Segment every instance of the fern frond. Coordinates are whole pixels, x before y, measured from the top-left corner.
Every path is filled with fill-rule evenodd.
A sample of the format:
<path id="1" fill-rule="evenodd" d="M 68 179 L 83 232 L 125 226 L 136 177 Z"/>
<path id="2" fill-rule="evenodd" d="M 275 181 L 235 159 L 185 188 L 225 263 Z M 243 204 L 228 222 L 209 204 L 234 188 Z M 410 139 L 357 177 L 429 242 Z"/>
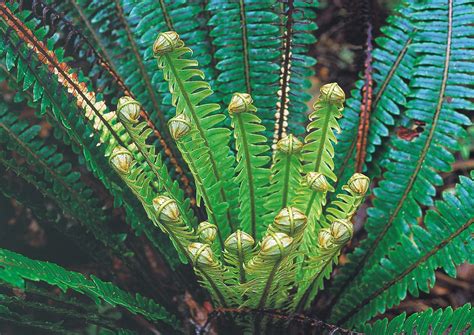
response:
<path id="1" fill-rule="evenodd" d="M 344 99 L 344 91 L 335 83 L 322 86 L 320 96 L 313 106 L 314 110 L 310 117 L 311 121 L 307 128 L 309 133 L 306 137 L 302 152 L 304 164 L 303 165 L 303 172 L 308 176 L 309 173 L 316 172 L 336 182 L 336 177 L 333 172 L 334 162 L 333 163 L 334 150 L 333 145 L 336 141 L 334 131 L 340 131 L 337 119 L 342 116 L 342 112 Z M 318 220 L 325 197 L 325 191 L 331 190 L 329 186 L 323 192 L 315 190 L 303 181 L 297 193 L 295 201 L 295 206 L 304 211 L 309 220 L 310 225 Z"/>
<path id="2" fill-rule="evenodd" d="M 220 105 L 209 103 L 202 103 L 203 100 L 210 96 L 212 92 L 208 84 L 200 80 L 192 80 L 195 76 L 202 78 L 203 74 L 196 68 L 197 62 L 186 57 L 190 50 L 184 46 L 177 33 L 165 33 L 159 35 L 154 45 L 154 51 L 158 61 L 158 66 L 162 69 L 165 79 L 169 84 L 169 88 L 173 98 L 173 103 L 176 107 L 176 115 L 184 113 L 191 121 L 193 131 L 191 136 L 194 149 L 190 154 L 195 162 L 202 158 L 202 154 L 207 157 L 212 175 L 219 187 L 220 203 L 213 206 L 215 208 L 224 207 L 227 215 L 221 219 L 218 226 L 223 235 L 228 226 L 233 231 L 237 226 L 237 199 L 236 188 L 233 178 L 234 157 L 230 153 L 229 145 L 230 135 L 230 130 L 218 126 L 225 120 L 224 114 L 217 112 Z"/>
<path id="3" fill-rule="evenodd" d="M 148 127 L 146 122 L 139 122 L 139 118 L 140 104 L 136 101 L 128 97 L 121 97 L 117 107 L 117 115 L 133 143 L 130 147 L 132 153 L 136 153 L 135 157 L 140 165 L 148 172 L 153 179 L 157 181 L 157 187 L 158 191 L 163 192 L 175 200 L 180 212 L 183 216 L 186 225 L 193 227 L 197 226 L 197 221 L 190 207 L 189 200 L 184 200 L 184 195 L 177 182 L 172 180 L 165 165 L 164 165 L 160 154 L 156 154 L 154 146 L 147 144 L 147 140 L 153 131 Z"/>
<path id="4" fill-rule="evenodd" d="M 470 123 L 469 119 L 455 110 L 473 108 L 472 102 L 465 98 L 468 89 L 459 72 L 472 71 L 472 67 L 466 55 L 466 49 L 471 50 L 473 46 L 465 46 L 463 24 L 466 19 L 464 13 L 469 8 L 469 3 L 463 2 L 455 5 L 451 0 L 442 5 L 434 2 L 414 7 L 417 32 L 415 36 L 414 45 L 420 55 L 413 76 L 410 98 L 406 105 L 408 118 L 426 123 L 425 129 L 418 137 L 412 140 L 400 139 L 396 134 L 392 136 L 389 155 L 384 165 L 384 179 L 374 191 L 376 197 L 373 201 L 374 207 L 368 210 L 369 217 L 365 227 L 369 235 L 349 257 L 349 262 L 342 269 L 334 282 L 335 292 L 331 305 L 345 294 L 350 287 L 359 287 L 365 274 L 378 265 L 381 259 L 388 254 L 390 246 L 397 242 L 400 236 L 410 233 L 418 226 L 417 217 L 421 216 L 421 206 L 432 206 L 435 193 L 435 185 L 439 185 L 443 182 L 437 171 L 449 171 L 454 158 L 449 149 L 458 150 L 458 138 L 466 135 L 462 126 Z M 434 27 L 432 10 L 436 10 L 436 30 Z M 446 99 L 453 96 L 451 103 Z"/>
<path id="5" fill-rule="evenodd" d="M 361 326 L 361 331 L 368 335 L 399 334 L 429 334 L 430 332 L 434 334 L 468 334 L 474 332 L 474 325 L 472 321 L 474 318 L 474 310 L 470 304 L 465 304 L 464 306 L 454 309 L 451 306 L 444 309 L 438 309 L 434 310 L 430 308 L 426 311 L 415 313 L 407 317 L 405 312 L 389 321 L 386 319 L 380 320 L 370 325 Z"/>
<path id="6" fill-rule="evenodd" d="M 301 151 L 303 144 L 295 137 L 291 133 L 277 142 L 276 151 L 271 169 L 270 184 L 265 204 L 268 212 L 265 224 L 268 225 L 274 218 L 279 210 L 286 207 L 294 202 L 296 194 L 301 182 L 302 164 L 302 158 Z"/>
<path id="7" fill-rule="evenodd" d="M 375 39 L 375 47 L 372 53 L 373 59 L 372 65 L 373 73 L 373 98 L 371 103 L 370 126 L 365 150 L 367 155 L 365 159 L 366 163 L 371 162 L 377 149 L 388 135 L 390 128 L 394 126 L 397 118 L 405 108 L 406 98 L 409 92 L 408 82 L 412 76 L 412 71 L 415 61 L 415 53 L 413 49 L 413 38 L 416 30 L 409 17 L 413 12 L 413 0 L 405 0 L 387 20 L 388 24 L 381 28 L 383 35 Z M 362 89 L 364 85 L 364 79 L 360 79 L 355 84 L 355 88 L 351 93 L 351 98 L 347 100 L 344 116 L 340 123 L 342 131 L 337 137 L 338 141 L 335 152 L 335 173 L 338 180 L 338 185 L 342 185 L 355 171 L 355 153 L 358 135 L 359 116 L 362 105 Z M 376 172 L 371 170 L 370 177 Z"/>
<path id="8" fill-rule="evenodd" d="M 237 165 L 235 169 L 235 182 L 239 184 L 240 222 L 243 230 L 251 234 L 253 238 L 259 240 L 267 227 L 260 221 L 266 214 L 264 202 L 268 186 L 269 174 L 269 169 L 265 167 L 270 159 L 267 154 L 271 150 L 266 144 L 266 139 L 262 134 L 265 128 L 261 124 L 261 120 L 254 114 L 257 110 L 253 104 L 253 101 L 249 94 L 236 93 L 232 98 L 228 108 L 231 117 L 235 140 Z"/>
<path id="9" fill-rule="evenodd" d="M 316 63 L 315 59 L 308 55 L 309 47 L 317 42 L 313 34 L 317 27 L 315 21 L 315 10 L 318 5 L 318 1 L 314 0 L 308 1 L 291 0 L 280 3 L 280 12 L 282 47 L 282 51 L 280 60 L 281 64 L 279 88 L 277 92 L 278 98 L 276 108 L 273 141 L 274 150 L 276 143 L 287 135 L 287 127 L 289 132 L 298 136 L 304 133 L 304 124 L 306 120 L 305 114 L 307 110 L 307 103 L 311 97 L 305 90 L 308 90 L 311 86 L 309 79 L 314 73 L 313 68 Z"/>
<path id="10" fill-rule="evenodd" d="M 0 279 L 5 282 L 17 288 L 24 289 L 26 281 L 41 281 L 58 287 L 64 292 L 70 289 L 79 293 L 87 296 L 98 304 L 102 301 L 112 306 L 120 306 L 125 308 L 132 313 L 142 315 L 147 319 L 151 321 L 159 321 L 173 329 L 179 329 L 179 322 L 176 317 L 150 299 L 137 294 L 134 296 L 120 289 L 111 283 L 103 281 L 92 275 L 91 279 L 87 279 L 80 273 L 68 271 L 61 267 L 55 264 L 30 259 L 21 255 L 4 249 L 0 249 Z"/>
<path id="11" fill-rule="evenodd" d="M 329 278 L 332 272 L 333 264 L 337 264 L 339 255 L 342 249 L 352 236 L 352 227 L 351 220 L 358 207 L 362 202 L 369 186 L 369 181 L 367 177 L 356 172 L 342 189 L 348 193 L 341 193 L 336 196 L 338 200 L 331 202 L 331 204 L 326 210 L 325 217 L 321 219 L 320 225 L 324 229 L 315 230 L 313 226 L 306 229 L 312 229 L 304 235 L 302 247 L 305 251 L 305 258 L 299 271 L 298 288 L 297 292 L 293 300 L 293 307 L 298 313 L 308 308 L 319 290 L 323 288 L 324 280 Z M 315 236 L 319 236 L 317 242 Z"/>
<path id="12" fill-rule="evenodd" d="M 247 298 L 244 302 L 242 306 L 260 309 L 265 308 L 278 308 L 288 302 L 287 297 L 288 291 L 291 286 L 286 284 L 293 282 L 296 269 L 294 259 L 297 254 L 290 251 L 296 251 L 296 246 L 292 246 L 293 238 L 284 233 L 278 232 L 269 232 L 262 240 L 258 254 L 251 258 L 245 267 L 246 272 L 248 276 L 248 281 L 243 286 L 244 294 Z"/>
<path id="13" fill-rule="evenodd" d="M 425 217 L 423 226 L 417 225 L 411 227 L 410 235 L 404 234 L 397 237 L 398 243 L 392 246 L 386 257 L 381 259 L 377 266 L 367 269 L 360 274 L 358 280 L 346 290 L 333 310 L 332 320 L 349 325 L 361 324 L 387 308 L 399 303 L 406 296 L 407 290 L 411 295 L 418 296 L 420 290 L 426 292 L 435 284 L 435 272 L 436 268 L 442 268 L 451 276 L 456 276 L 456 266 L 466 261 L 473 262 L 474 244 L 471 236 L 474 232 L 474 200 L 470 195 L 474 194 L 474 179 L 460 176 L 460 183 L 456 186 L 454 194 L 447 192 L 443 193 L 443 201 L 437 201 L 435 209 L 428 211 Z"/>
<path id="14" fill-rule="evenodd" d="M 210 0 L 207 5 L 207 10 L 211 12 L 211 17 L 207 24 L 212 27 L 210 35 L 213 39 L 212 42 L 216 49 L 215 57 L 217 61 L 216 67 L 218 74 L 217 81 L 218 85 L 216 89 L 218 93 L 222 95 L 225 103 L 229 102 L 232 94 L 237 91 L 246 93 L 252 96 L 258 109 L 258 116 L 266 130 L 265 135 L 267 139 L 271 139 L 274 122 L 274 110 L 276 105 L 280 66 L 280 41 L 275 37 L 279 32 L 280 17 L 274 12 L 277 5 L 275 0 L 251 1 L 234 1 Z"/>

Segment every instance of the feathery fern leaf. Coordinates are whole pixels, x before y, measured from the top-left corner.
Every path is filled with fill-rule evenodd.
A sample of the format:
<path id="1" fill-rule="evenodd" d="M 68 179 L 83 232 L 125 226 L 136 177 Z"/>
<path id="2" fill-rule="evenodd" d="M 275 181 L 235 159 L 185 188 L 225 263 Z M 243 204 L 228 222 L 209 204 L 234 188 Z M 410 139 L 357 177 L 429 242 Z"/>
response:
<path id="1" fill-rule="evenodd" d="M 16 253 L 6 250 L 0 248 L 0 279 L 20 289 L 24 288 L 26 280 L 33 281 L 41 281 L 58 287 L 64 292 L 70 289 L 87 296 L 98 304 L 102 301 L 112 306 L 120 306 L 125 308 L 132 313 L 142 315 L 147 319 L 151 321 L 159 321 L 175 329 L 179 328 L 179 323 L 175 316 L 171 314 L 162 307 L 151 300 L 138 294 L 134 296 L 125 292 L 109 282 L 105 282 L 94 276 L 87 280 L 82 274 L 65 270 L 65 269 L 57 265 L 51 263 L 33 260 Z"/>
<path id="2" fill-rule="evenodd" d="M 237 165 L 235 169 L 235 182 L 239 184 L 240 222 L 243 230 L 248 233 L 255 239 L 260 239 L 266 228 L 261 219 L 265 217 L 266 211 L 264 204 L 264 198 L 267 191 L 269 176 L 269 169 L 265 167 L 270 159 L 266 154 L 271 150 L 266 144 L 266 139 L 262 134 L 265 128 L 261 124 L 261 120 L 254 114 L 257 110 L 252 103 L 252 99 L 249 94 L 235 93 L 229 105 L 229 113 L 231 117 L 234 130 L 235 143 L 237 152 L 236 155 Z"/>
<path id="3" fill-rule="evenodd" d="M 336 141 L 334 131 L 340 131 L 337 119 L 342 116 L 342 112 L 344 99 L 344 91 L 335 83 L 322 86 L 320 96 L 313 106 L 314 110 L 310 117 L 311 121 L 307 128 L 309 133 L 306 137 L 302 152 L 304 164 L 303 165 L 303 171 L 306 175 L 312 172 L 317 172 L 330 179 L 336 182 L 336 177 L 333 172 L 334 162 L 333 163 L 334 150 L 333 145 Z M 309 184 L 303 181 L 297 193 L 295 201 L 295 206 L 302 210 L 308 218 L 310 225 L 316 221 L 321 212 L 321 206 L 325 197 L 324 193 L 312 189 Z"/>
<path id="4" fill-rule="evenodd" d="M 301 151 L 303 144 L 295 137 L 291 133 L 277 142 L 273 163 L 271 169 L 270 186 L 269 186 L 265 204 L 268 212 L 266 220 L 267 226 L 274 219 L 280 209 L 284 208 L 293 203 L 296 196 L 296 192 L 300 186 L 302 169 L 302 158 Z"/>
<path id="5" fill-rule="evenodd" d="M 444 309 L 438 309 L 434 310 L 430 308 L 426 311 L 415 313 L 407 317 L 405 312 L 389 321 L 386 319 L 380 320 L 370 325 L 366 325 L 360 328 L 365 334 L 370 335 L 399 334 L 454 334 L 469 334 L 474 332 L 474 324 L 472 321 L 474 318 L 474 310 L 470 304 L 466 304 L 459 308 L 455 309 L 448 307 Z"/>
<path id="6" fill-rule="evenodd" d="M 383 138 L 389 136 L 389 128 L 395 125 L 395 120 L 403 109 L 406 102 L 406 97 L 409 92 L 408 82 L 412 75 L 415 59 L 415 53 L 412 46 L 415 29 L 409 18 L 413 12 L 412 0 L 405 0 L 403 4 L 398 7 L 393 15 L 388 18 L 388 24 L 382 28 L 383 35 L 376 39 L 376 46 L 373 52 L 373 78 L 375 86 L 371 103 L 370 126 L 366 148 L 361 148 L 367 151 L 366 162 L 371 162 L 376 148 L 382 144 Z M 354 161 L 360 110 L 362 105 L 362 88 L 364 84 L 364 78 L 355 83 L 355 88 L 351 93 L 351 98 L 347 100 L 343 119 L 340 124 L 342 131 L 337 138 L 338 142 L 336 146 L 335 161 L 335 170 L 339 185 L 348 180 L 351 174 L 355 172 Z"/>
<path id="7" fill-rule="evenodd" d="M 316 64 L 316 60 L 312 57 L 307 55 L 309 50 L 310 45 L 314 44 L 316 40 L 313 34 L 317 27 L 315 23 L 315 10 L 318 5 L 318 1 L 314 0 L 308 1 L 290 0 L 280 3 L 281 36 L 282 40 L 281 69 L 279 88 L 277 93 L 278 97 L 276 108 L 273 142 L 274 145 L 287 134 L 287 129 L 292 133 L 298 136 L 304 133 L 304 124 L 306 120 L 307 103 L 311 97 L 305 90 L 308 90 L 311 86 L 309 79 L 314 73 L 312 67 Z"/>
<path id="8" fill-rule="evenodd" d="M 435 209 L 427 212 L 424 221 L 425 229 L 418 225 L 411 226 L 410 235 L 403 234 L 399 236 L 397 244 L 392 246 L 386 257 L 381 259 L 377 266 L 362 271 L 363 279 L 355 281 L 356 285 L 351 285 L 345 292 L 333 310 L 332 319 L 338 322 L 350 325 L 359 324 L 401 301 L 408 291 L 416 297 L 420 291 L 428 292 L 435 282 L 435 273 L 436 268 L 442 268 L 451 276 L 456 276 L 455 266 L 467 261 L 474 262 L 474 241 L 470 237 L 474 231 L 474 199 L 470 195 L 474 194 L 474 178 L 461 177 L 454 194 L 447 192 L 443 194 L 443 201 L 437 201 Z"/>
<path id="9" fill-rule="evenodd" d="M 218 126 L 225 120 L 225 115 L 217 112 L 220 106 L 212 103 L 201 103 L 213 93 L 206 82 L 194 79 L 193 76 L 203 78 L 203 73 L 196 68 L 198 62 L 186 58 L 186 54 L 190 53 L 190 49 L 184 46 L 178 35 L 168 34 L 160 34 L 154 46 L 156 56 L 158 60 L 158 65 L 163 71 L 165 80 L 169 82 L 169 88 L 173 98 L 173 103 L 176 107 L 176 115 L 184 113 L 191 122 L 193 131 L 191 136 L 194 150 L 189 154 L 194 161 L 201 159 L 203 155 L 207 156 L 209 173 L 203 174 L 203 181 L 207 183 L 206 177 L 211 174 L 219 188 L 220 203 L 213 205 L 215 210 L 219 208 L 225 209 L 226 215 L 219 218 L 219 229 L 225 239 L 229 231 L 237 229 L 237 189 L 233 180 L 234 157 L 230 153 L 229 145 L 230 135 L 229 130 Z M 177 43 L 161 55 L 160 47 L 167 48 L 167 38 L 176 38 L 172 43 Z M 214 183 L 207 186 L 210 190 Z"/>
<path id="10" fill-rule="evenodd" d="M 244 92 L 252 96 L 258 109 L 258 116 L 266 130 L 265 135 L 267 139 L 271 139 L 274 122 L 274 110 L 276 105 L 280 66 L 279 62 L 281 53 L 279 39 L 275 37 L 279 32 L 280 19 L 276 12 L 277 2 L 272 0 L 244 1 L 210 0 L 206 8 L 211 12 L 211 17 L 208 23 L 212 28 L 210 34 L 212 42 L 216 49 L 215 56 L 217 60 L 216 68 L 218 73 L 217 81 L 218 85 L 216 89 L 218 93 L 222 95 L 225 103 L 229 103 L 232 93 L 237 92 Z"/>
<path id="11" fill-rule="evenodd" d="M 342 269 L 334 282 L 335 294 L 331 305 L 342 296 L 351 287 L 357 287 L 367 272 L 378 266 L 380 260 L 388 253 L 391 246 L 398 241 L 400 236 L 412 233 L 417 224 L 417 217 L 421 216 L 421 206 L 432 206 L 435 187 L 443 182 L 437 171 L 449 171 L 453 156 L 447 149 L 458 150 L 458 138 L 463 137 L 465 133 L 462 126 L 470 123 L 469 119 L 455 110 L 462 109 L 471 110 L 474 104 L 464 97 L 469 91 L 463 76 L 457 73 L 473 71 L 465 50 L 472 50 L 472 45 L 468 44 L 463 36 L 472 34 L 472 28 L 463 29 L 467 19 L 465 13 L 470 7 L 469 2 L 463 1 L 455 4 L 449 0 L 445 2 L 434 1 L 416 7 L 414 16 L 417 33 L 414 38 L 414 46 L 420 56 L 410 85 L 411 91 L 406 114 L 408 118 L 426 123 L 425 130 L 412 141 L 392 136 L 388 159 L 382 166 L 387 170 L 384 174 L 384 179 L 374 191 L 376 197 L 373 201 L 374 207 L 368 210 L 369 217 L 365 227 L 369 235 L 349 257 L 349 262 Z M 432 9 L 437 13 L 434 19 Z M 433 21 L 437 22 L 435 28 Z"/>

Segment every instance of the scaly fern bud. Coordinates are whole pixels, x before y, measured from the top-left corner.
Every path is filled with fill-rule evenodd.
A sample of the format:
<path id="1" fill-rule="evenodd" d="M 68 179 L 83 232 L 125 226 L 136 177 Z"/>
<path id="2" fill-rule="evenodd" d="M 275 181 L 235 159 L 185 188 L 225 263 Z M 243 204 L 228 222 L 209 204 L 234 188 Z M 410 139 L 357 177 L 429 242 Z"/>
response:
<path id="1" fill-rule="evenodd" d="M 175 141 L 178 141 L 189 133 L 191 129 L 191 122 L 189 118 L 183 113 L 180 114 L 172 118 L 168 121 L 168 125 L 171 135 Z"/>
<path id="2" fill-rule="evenodd" d="M 195 242 L 196 243 L 192 243 L 188 246 L 188 250 L 192 257 L 193 264 L 201 265 L 206 266 L 211 266 L 216 264 L 216 261 L 213 253 L 212 250 L 208 244 L 206 244 Z"/>
<path id="3" fill-rule="evenodd" d="M 334 243 L 334 239 L 329 228 L 324 228 L 320 230 L 318 236 L 318 242 L 321 248 L 327 249 L 331 247 Z"/>
<path id="4" fill-rule="evenodd" d="M 320 90 L 321 96 L 320 98 L 323 100 L 333 104 L 341 103 L 342 104 L 345 100 L 345 94 L 341 87 L 336 83 L 330 83 L 322 86 Z"/>
<path id="5" fill-rule="evenodd" d="M 156 214 L 159 220 L 163 221 L 165 223 L 174 223 L 180 221 L 180 213 L 176 201 L 166 196 L 161 195 L 153 199 L 153 205 L 157 213 Z"/>
<path id="6" fill-rule="evenodd" d="M 249 94 L 245 93 L 234 93 L 228 107 L 229 114 L 238 113 L 251 112 L 255 112 L 256 108 L 252 105 L 253 101 L 252 97 Z"/>
<path id="7" fill-rule="evenodd" d="M 345 244 L 352 238 L 353 232 L 353 227 L 351 222 L 347 220 L 343 219 L 337 219 L 332 223 L 330 229 L 332 237 L 333 236 L 335 244 L 341 245 Z"/>
<path id="8" fill-rule="evenodd" d="M 126 120 L 132 123 L 137 123 L 140 115 L 140 111 L 141 107 L 140 103 L 134 99 L 128 96 L 124 96 L 119 99 L 117 106 L 117 114 L 121 120 Z"/>
<path id="9" fill-rule="evenodd" d="M 153 50 L 155 57 L 174 51 L 176 48 L 183 47 L 184 43 L 176 32 L 172 31 L 167 31 L 169 32 L 160 33 L 155 41 L 153 45 Z"/>
<path id="10" fill-rule="evenodd" d="M 309 172 L 306 176 L 306 180 L 308 185 L 313 191 L 320 192 L 326 192 L 331 189 L 331 187 L 326 178 L 322 173 L 318 172 Z"/>
<path id="11" fill-rule="evenodd" d="M 278 233 L 269 233 L 263 240 L 261 246 L 260 254 L 264 257 L 273 257 L 275 256 L 282 257 L 288 249 L 293 241 L 291 237 L 284 233 L 276 232 Z"/>
<path id="12" fill-rule="evenodd" d="M 130 168 L 133 162 L 133 158 L 131 153 L 126 149 L 120 146 L 119 146 L 115 148 L 114 149 L 109 159 L 110 163 L 119 173 L 123 174 L 127 174 L 130 172 Z"/>
<path id="13" fill-rule="evenodd" d="M 278 151 L 285 153 L 289 155 L 291 154 L 300 152 L 303 146 L 303 143 L 291 134 L 289 134 L 278 141 L 276 147 Z"/>
<path id="14" fill-rule="evenodd" d="M 370 181 L 370 179 L 366 176 L 360 173 L 356 173 L 351 176 L 351 177 L 347 183 L 347 185 L 351 191 L 357 195 L 362 196 L 366 193 L 369 187 Z"/>
<path id="15" fill-rule="evenodd" d="M 255 242 L 252 236 L 240 230 L 238 230 L 233 233 L 226 239 L 224 244 L 226 250 L 234 254 L 240 250 L 244 251 L 251 250 L 255 243 Z"/>
<path id="16" fill-rule="evenodd" d="M 296 234 L 300 233 L 306 226 L 307 222 L 307 218 L 305 214 L 299 210 L 295 208 L 291 207 L 287 207 L 282 209 L 277 215 L 274 220 L 273 225 L 276 229 L 282 232 L 287 234 L 292 237 Z"/>
<path id="17" fill-rule="evenodd" d="M 202 243 L 210 244 L 211 246 L 217 235 L 217 226 L 206 221 L 202 221 L 198 226 L 196 233 Z"/>

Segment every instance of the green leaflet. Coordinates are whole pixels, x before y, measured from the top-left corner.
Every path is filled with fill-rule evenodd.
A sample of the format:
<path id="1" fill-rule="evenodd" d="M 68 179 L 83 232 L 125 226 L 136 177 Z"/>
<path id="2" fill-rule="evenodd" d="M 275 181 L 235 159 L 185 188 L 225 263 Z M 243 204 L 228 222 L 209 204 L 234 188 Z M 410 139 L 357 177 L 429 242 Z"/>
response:
<path id="1" fill-rule="evenodd" d="M 63 291 L 70 289 L 87 296 L 97 303 L 104 302 L 112 306 L 120 306 L 125 308 L 134 314 L 139 314 L 151 321 L 159 321 L 174 329 L 178 329 L 179 323 L 175 316 L 170 314 L 162 307 L 151 300 L 140 295 L 141 294 L 132 295 L 123 291 L 111 283 L 103 281 L 92 275 L 90 280 L 80 273 L 68 271 L 61 267 L 51 263 L 32 260 L 19 254 L 4 249 L 0 249 L 0 279 L 8 283 L 17 288 L 24 289 L 26 280 L 35 281 L 42 281 L 57 286 Z"/>
<path id="2" fill-rule="evenodd" d="M 411 227 L 410 235 L 405 234 L 398 237 L 398 242 L 388 253 L 386 257 L 381 259 L 378 265 L 363 272 L 362 280 L 358 281 L 345 291 L 332 313 L 332 320 L 349 325 L 360 324 L 404 299 L 408 291 L 412 296 L 418 296 L 420 290 L 426 292 L 435 284 L 435 273 L 436 268 L 442 268 L 450 275 L 454 277 L 456 273 L 455 266 L 467 261 L 472 263 L 474 252 L 474 241 L 470 237 L 474 231 L 474 199 L 470 195 L 474 194 L 474 179 L 460 176 L 460 182 L 456 186 L 454 194 L 447 192 L 443 193 L 443 201 L 436 201 L 434 210 L 429 210 L 425 217 L 423 226 L 417 225 Z"/>
<path id="3" fill-rule="evenodd" d="M 371 109 L 369 135 L 368 133 L 366 163 L 372 162 L 374 154 L 376 160 L 380 154 L 376 152 L 385 149 L 382 145 L 389 133 L 390 129 L 396 124 L 406 102 L 406 97 L 410 91 L 407 83 L 412 76 L 412 71 L 415 61 L 415 53 L 412 46 L 415 29 L 410 19 L 413 12 L 413 0 L 405 0 L 387 20 L 387 24 L 381 29 L 384 34 L 375 40 L 376 47 L 373 52 L 373 74 L 374 88 Z M 341 125 L 342 132 L 337 136 L 338 141 L 335 153 L 335 172 L 341 186 L 354 171 L 354 160 L 360 111 L 362 103 L 362 88 L 364 84 L 364 79 L 360 79 L 355 84 L 355 88 L 351 93 L 351 97 L 347 101 Z M 380 173 L 371 169 L 367 172 L 370 178 Z"/>
<path id="4" fill-rule="evenodd" d="M 266 214 L 264 202 L 267 191 L 270 172 L 268 168 L 265 168 L 270 158 L 266 154 L 271 150 L 266 144 L 266 139 L 262 134 L 265 128 L 261 124 L 261 120 L 253 113 L 257 110 L 251 103 L 245 107 L 248 110 L 232 112 L 231 107 L 235 99 L 239 101 L 243 98 L 244 94 L 235 94 L 229 106 L 229 111 L 231 115 L 237 153 L 236 154 L 237 165 L 235 169 L 235 181 L 239 186 L 239 193 L 240 213 L 239 217 L 243 230 L 251 235 L 255 239 L 260 239 L 264 232 L 266 227 L 262 221 Z"/>
<path id="5" fill-rule="evenodd" d="M 307 1 L 293 0 L 289 0 L 279 4 L 281 26 L 280 31 L 280 36 L 282 40 L 280 60 L 281 67 L 280 72 L 280 81 L 277 93 L 278 99 L 277 99 L 273 140 L 274 146 L 278 140 L 285 136 L 288 131 L 298 136 L 303 135 L 305 131 L 304 126 L 306 121 L 307 103 L 311 98 L 311 95 L 305 92 L 311 88 L 311 84 L 309 77 L 314 75 L 313 68 L 317 61 L 308 54 L 310 46 L 316 43 L 314 32 L 317 28 L 315 21 L 316 15 L 315 11 L 319 4 L 316 0 Z M 284 125 L 287 121 L 288 125 Z"/>
<path id="6" fill-rule="evenodd" d="M 409 119 L 425 122 L 426 126 L 421 134 L 411 141 L 402 139 L 395 135 L 391 137 L 389 156 L 382 166 L 386 169 L 383 180 L 374 191 L 373 207 L 368 210 L 369 217 L 365 226 L 368 236 L 349 257 L 350 262 L 340 271 L 334 282 L 334 297 L 329 304 L 339 308 L 333 303 L 346 296 L 347 288 L 363 286 L 363 278 L 388 254 L 390 246 L 399 241 L 399 236 L 413 233 L 413 227 L 418 225 L 417 218 L 421 216 L 421 206 L 432 206 L 435 187 L 443 182 L 438 172 L 449 171 L 454 158 L 449 150 L 458 150 L 458 138 L 466 135 L 462 126 L 471 123 L 466 117 L 455 110 L 461 109 L 472 110 L 472 102 L 465 98 L 469 91 L 464 78 L 460 73 L 472 71 L 472 66 L 466 54 L 466 49 L 471 50 L 473 46 L 466 46 L 465 36 L 463 25 L 467 19 L 465 13 L 469 7 L 468 2 L 462 1 L 454 7 L 451 1 L 445 3 L 431 2 L 425 6 L 415 7 L 414 22 L 418 32 L 414 39 L 414 46 L 419 56 L 410 86 L 411 92 L 406 107 L 406 115 Z M 434 29 L 432 9 L 437 12 L 436 19 L 438 29 Z M 453 97 L 452 103 L 447 103 L 447 96 Z"/>
<path id="7" fill-rule="evenodd" d="M 258 116 L 266 130 L 265 135 L 268 141 L 271 140 L 275 122 L 274 118 L 277 95 L 278 83 L 280 79 L 280 40 L 274 37 L 279 35 L 280 18 L 275 11 L 279 5 L 273 0 L 244 1 L 212 0 L 207 3 L 207 10 L 211 12 L 211 17 L 207 23 L 212 28 L 210 35 L 216 50 L 214 56 L 217 61 L 216 68 L 218 73 L 216 90 L 223 98 L 226 104 L 230 101 L 231 95 L 236 92 L 248 93 L 252 96 L 258 109 Z"/>
<path id="8" fill-rule="evenodd" d="M 189 153 L 192 159 L 196 161 L 203 159 L 203 155 L 207 156 L 210 173 L 218 186 L 220 195 L 220 203 L 215 204 L 212 208 L 222 207 L 226 212 L 225 216 L 221 218 L 218 226 L 224 238 L 229 229 L 233 230 L 237 229 L 237 215 L 238 211 L 237 200 L 237 189 L 233 180 L 233 171 L 234 159 L 229 150 L 230 130 L 218 126 L 225 120 L 225 115 L 217 112 L 220 106 L 210 103 L 202 103 L 212 92 L 208 84 L 199 80 L 193 80 L 193 76 L 203 78 L 203 73 L 196 68 L 197 62 L 186 57 L 191 50 L 185 47 L 179 47 L 174 50 L 158 57 L 158 65 L 162 70 L 172 93 L 173 103 L 176 107 L 176 115 L 185 114 L 191 121 L 193 131 L 191 135 L 194 150 Z M 206 178 L 208 174 L 204 174 L 202 179 Z"/>
<path id="9" fill-rule="evenodd" d="M 415 313 L 407 317 L 405 312 L 389 321 L 387 319 L 379 320 L 373 324 L 362 326 L 361 331 L 368 335 L 401 334 L 401 333 L 410 334 L 418 333 L 419 334 L 426 334 L 430 333 L 437 334 L 468 334 L 474 332 L 474 324 L 471 322 L 474 318 L 474 310 L 470 303 L 456 309 L 449 307 L 442 309 L 438 309 L 434 310 L 430 308 L 426 311 Z"/>

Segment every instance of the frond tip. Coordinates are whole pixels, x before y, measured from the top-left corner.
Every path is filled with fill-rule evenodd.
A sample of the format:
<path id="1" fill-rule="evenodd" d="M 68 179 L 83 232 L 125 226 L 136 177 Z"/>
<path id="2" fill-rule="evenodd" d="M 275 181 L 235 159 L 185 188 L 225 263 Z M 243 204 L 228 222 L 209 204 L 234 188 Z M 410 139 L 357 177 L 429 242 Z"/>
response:
<path id="1" fill-rule="evenodd" d="M 172 31 L 167 31 L 169 32 L 160 33 L 157 38 L 153 45 L 153 51 L 155 55 L 163 55 L 173 51 L 178 48 L 183 47 L 184 43 L 176 32 Z"/>
<path id="2" fill-rule="evenodd" d="M 130 171 L 131 165 L 132 167 L 133 159 L 132 154 L 126 149 L 122 147 L 118 146 L 112 151 L 112 153 L 109 159 L 112 166 L 121 174 L 128 174 Z"/>

